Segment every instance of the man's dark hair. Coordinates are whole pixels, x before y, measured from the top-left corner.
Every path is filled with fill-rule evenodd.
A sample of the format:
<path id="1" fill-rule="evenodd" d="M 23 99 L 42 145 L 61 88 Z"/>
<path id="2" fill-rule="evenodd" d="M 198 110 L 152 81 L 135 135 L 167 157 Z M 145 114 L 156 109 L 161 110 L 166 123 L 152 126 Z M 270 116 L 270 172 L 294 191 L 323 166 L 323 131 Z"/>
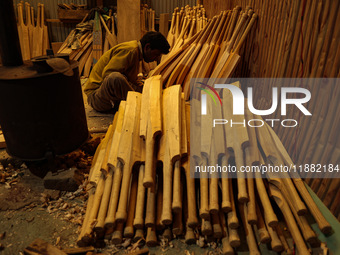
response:
<path id="1" fill-rule="evenodd" d="M 166 38 L 159 32 L 153 31 L 149 31 L 142 37 L 140 41 L 143 49 L 147 43 L 151 43 L 150 44 L 151 49 L 157 49 L 161 51 L 163 55 L 169 53 L 170 46 Z"/>

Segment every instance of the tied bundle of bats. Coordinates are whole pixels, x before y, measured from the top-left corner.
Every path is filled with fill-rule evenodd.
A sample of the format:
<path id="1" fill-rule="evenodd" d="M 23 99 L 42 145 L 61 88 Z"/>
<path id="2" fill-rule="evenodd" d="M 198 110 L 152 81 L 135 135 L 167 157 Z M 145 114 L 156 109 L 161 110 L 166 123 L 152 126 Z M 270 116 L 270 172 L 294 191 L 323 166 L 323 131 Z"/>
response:
<path id="1" fill-rule="evenodd" d="M 186 42 L 194 35 L 205 27 L 208 22 L 205 14 L 205 10 L 202 5 L 198 5 L 193 7 L 187 6 L 180 8 L 176 7 L 172 15 L 171 24 L 169 32 L 167 36 L 167 39 L 170 45 L 170 50 L 174 50 L 181 46 L 182 44 Z"/>
<path id="2" fill-rule="evenodd" d="M 177 47 L 169 53 L 157 67 L 149 75 L 162 75 L 165 88 L 175 84 L 181 84 L 187 101 L 190 97 L 190 79 L 198 77 L 201 78 L 227 78 L 231 77 L 241 59 L 240 55 L 246 40 L 257 19 L 257 15 L 250 7 L 241 12 L 241 7 L 237 7 L 232 11 L 224 11 L 220 15 L 213 17 L 206 26 L 187 41 L 183 43 L 174 43 L 182 46 Z M 179 40 L 184 40 L 180 35 Z"/>
<path id="3" fill-rule="evenodd" d="M 193 244 L 201 237 L 208 242 L 214 241 L 222 243 L 222 254 L 233 254 L 240 245 L 242 238 L 246 238 L 250 254 L 260 254 L 258 243 L 268 244 L 273 251 L 292 253 L 295 248 L 290 245 L 279 221 L 285 222 L 299 254 L 310 254 L 309 245 L 318 245 L 318 240 L 307 219 L 309 213 L 313 216 L 322 232 L 327 233 L 331 232 L 331 227 L 315 204 L 303 182 L 298 176 L 281 178 L 271 175 L 264 178 L 256 173 L 252 175 L 240 175 L 234 180 L 226 173 L 220 173 L 209 179 L 203 171 L 199 179 L 190 178 L 190 159 L 196 165 L 213 165 L 220 161 L 222 165 L 248 166 L 269 163 L 275 165 L 288 165 L 293 163 L 277 136 L 268 125 L 258 128 L 243 127 L 232 129 L 222 126 L 217 131 L 208 126 L 205 116 L 193 116 L 190 120 L 190 105 L 197 107 L 198 100 L 193 99 L 190 103 L 185 101 L 179 84 L 162 90 L 162 76 L 155 76 L 146 80 L 143 93 L 129 92 L 127 100 L 122 101 L 111 125 L 95 154 L 89 177 L 87 210 L 77 245 L 84 246 L 108 239 L 114 244 L 121 244 L 125 238 L 137 241 L 145 240 L 148 246 L 158 245 L 158 234 L 162 234 L 164 238 L 170 239 L 174 236 L 184 236 L 186 244 Z M 228 118 L 232 104 L 231 95 L 224 91 L 222 104 L 229 105 L 225 110 L 214 113 L 214 118 Z M 203 133 L 190 142 L 190 125 L 194 125 Z M 248 110 L 244 116 L 238 116 L 237 122 L 254 118 Z M 274 203 L 279 207 L 281 214 L 275 214 Z M 215 145 L 209 147 L 209 141 Z M 239 231 L 242 226 L 245 231 Z"/>
<path id="4" fill-rule="evenodd" d="M 149 5 L 145 4 L 141 6 L 141 13 L 140 17 L 141 25 L 141 35 L 143 36 L 146 32 L 151 31 L 156 31 L 155 28 L 155 10 L 151 9 L 153 8 L 148 8 L 148 6 Z"/>
<path id="5" fill-rule="evenodd" d="M 109 236 L 113 243 L 117 244 L 122 242 L 123 237 L 137 240 L 146 237 L 146 244 L 152 246 L 157 244 L 156 229 L 167 229 L 168 237 L 173 233 L 181 234 L 183 230 L 182 217 L 182 195 L 185 190 L 180 188 L 184 180 L 181 176 L 182 170 L 189 177 L 189 164 L 187 156 L 188 144 L 188 108 L 185 104 L 180 85 L 173 86 L 162 91 L 162 81 L 161 76 L 154 76 L 145 81 L 143 93 L 129 92 L 126 101 L 122 101 L 113 122 L 100 146 L 98 147 L 90 173 L 88 190 L 89 196 L 86 214 L 81 233 L 78 240 L 78 245 L 83 246 L 97 241 L 101 238 Z M 190 212 L 196 211 L 195 190 L 194 179 L 187 178 L 188 196 L 188 205 L 187 214 L 191 221 L 198 224 L 197 215 Z M 177 230 L 168 228 L 172 224 L 177 226 Z M 173 217 L 173 209 L 179 217 Z"/>
<path id="6" fill-rule="evenodd" d="M 72 30 L 58 51 L 58 53 L 62 53 L 69 54 L 70 60 L 75 60 L 79 62 L 79 74 L 88 77 L 90 73 L 92 67 L 106 51 L 113 47 L 117 44 L 115 21 L 113 14 L 111 9 L 108 16 L 104 15 L 103 16 L 96 11 L 95 15 L 93 20 L 87 20 L 87 23 L 93 22 L 93 26 L 92 30 L 84 32 L 81 36 L 77 37 L 77 47 L 72 47 L 72 42 L 70 42 L 70 38 L 73 38 L 76 30 Z M 83 20 L 79 25 L 85 22 L 88 16 L 85 16 Z"/>
<path id="7" fill-rule="evenodd" d="M 37 17 L 35 20 L 34 9 L 28 2 L 23 3 L 23 1 L 17 4 L 17 20 L 18 32 L 21 50 L 22 56 L 24 61 L 39 56 L 46 55 L 46 51 L 49 47 L 49 43 L 48 30 L 45 24 L 44 8 L 44 4 L 38 3 Z"/>

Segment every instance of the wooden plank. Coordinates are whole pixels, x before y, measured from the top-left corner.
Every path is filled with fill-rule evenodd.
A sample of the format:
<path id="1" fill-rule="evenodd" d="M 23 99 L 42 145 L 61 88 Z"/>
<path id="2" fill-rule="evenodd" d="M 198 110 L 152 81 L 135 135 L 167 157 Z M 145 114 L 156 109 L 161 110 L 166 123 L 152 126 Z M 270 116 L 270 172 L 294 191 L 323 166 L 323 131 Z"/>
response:
<path id="1" fill-rule="evenodd" d="M 93 53 L 92 51 L 93 64 L 96 64 L 97 62 L 100 58 L 102 54 L 102 33 L 99 16 L 100 14 L 97 12 L 96 11 L 93 27 Z"/>
<path id="2" fill-rule="evenodd" d="M 46 25 L 45 25 L 44 4 L 41 4 L 41 25 L 43 32 L 43 40 L 42 51 L 42 55 L 47 55 L 46 52 L 46 50 L 50 48 L 49 41 L 48 29 Z"/>
<path id="3" fill-rule="evenodd" d="M 23 60 L 29 60 L 31 56 L 30 54 L 29 41 L 29 34 L 28 27 L 24 24 L 23 13 L 23 8 L 22 3 L 19 3 L 18 6 L 18 21 L 19 19 L 18 30 L 19 38 L 21 49 Z"/>
<path id="4" fill-rule="evenodd" d="M 2 133 L 2 131 L 0 131 L 0 149 L 6 148 L 6 144 L 4 136 Z"/>
<path id="5" fill-rule="evenodd" d="M 89 247 L 72 248 L 65 248 L 61 250 L 63 251 L 69 255 L 78 254 L 83 254 L 87 252 L 93 252 L 95 248 L 92 246 L 87 246 Z"/>
<path id="6" fill-rule="evenodd" d="M 83 19 L 89 12 L 89 10 L 72 10 L 62 9 L 58 9 L 58 18 L 61 20 L 74 20 L 79 21 Z"/>
<path id="7" fill-rule="evenodd" d="M 65 252 L 60 250 L 54 246 L 41 239 L 37 238 L 36 240 L 32 242 L 29 246 L 24 249 L 24 253 L 30 255 L 68 255 Z"/>
<path id="8" fill-rule="evenodd" d="M 43 29 L 41 25 L 41 5 L 39 2 L 38 7 L 37 23 L 36 25 L 33 32 L 33 41 L 35 42 L 33 45 L 33 53 L 32 57 L 36 57 L 42 55 L 42 51 L 43 35 Z"/>
<path id="9" fill-rule="evenodd" d="M 140 25 L 140 10 L 141 0 L 117 0 L 117 18 L 119 21 L 117 24 L 118 35 L 117 33 L 118 44 L 127 41 L 135 40 L 139 40 L 141 36 Z"/>
<path id="10" fill-rule="evenodd" d="M 73 58 L 72 59 L 70 55 L 70 59 L 77 60 L 77 62 L 79 58 L 83 55 L 85 51 L 87 51 L 90 46 L 91 46 L 93 42 L 93 38 L 91 37 L 90 39 L 89 37 L 87 41 L 85 41 L 85 45 L 80 49 L 79 50 Z"/>
<path id="11" fill-rule="evenodd" d="M 34 27 L 32 23 L 31 12 L 31 8 L 29 3 L 27 2 L 25 2 L 26 16 L 26 24 L 28 29 L 29 35 L 29 40 L 30 52 L 31 56 L 33 52 L 33 33 Z"/>
<path id="12" fill-rule="evenodd" d="M 115 46 L 117 43 L 115 36 L 112 35 L 104 20 L 101 15 L 99 15 L 100 21 L 101 19 L 102 24 L 104 27 L 106 31 L 106 37 L 111 47 Z"/>
<path id="13" fill-rule="evenodd" d="M 90 49 L 89 47 L 84 54 L 82 56 L 79 61 L 79 75 L 81 75 L 83 70 L 85 66 L 85 64 L 89 57 L 92 51 L 91 47 Z"/>
<path id="14" fill-rule="evenodd" d="M 52 42 L 51 44 L 54 55 L 55 54 L 59 53 L 58 52 L 58 51 L 63 44 L 63 42 Z"/>
<path id="15" fill-rule="evenodd" d="M 159 28 L 159 32 L 161 32 L 165 37 L 166 39 L 169 31 L 169 13 L 163 13 L 161 14 L 160 15 Z"/>
<path id="16" fill-rule="evenodd" d="M 128 194 L 129 192 L 131 176 L 132 172 L 132 168 L 135 162 L 140 160 L 140 156 L 139 154 L 141 146 L 140 145 L 140 140 L 139 133 L 141 102 L 142 95 L 139 93 L 130 91 L 127 96 L 126 105 L 124 116 L 123 125 L 122 127 L 123 131 L 120 138 L 119 145 L 119 150 L 117 156 L 120 163 L 124 165 L 123 168 L 123 176 L 121 186 L 121 191 L 120 195 L 118 208 L 116 214 L 116 220 L 118 223 L 126 221 L 127 217 Z"/>
<path id="17" fill-rule="evenodd" d="M 91 48 L 91 52 L 85 64 L 84 71 L 84 76 L 87 77 L 89 76 L 91 70 L 92 64 L 92 57 L 93 51 Z"/>

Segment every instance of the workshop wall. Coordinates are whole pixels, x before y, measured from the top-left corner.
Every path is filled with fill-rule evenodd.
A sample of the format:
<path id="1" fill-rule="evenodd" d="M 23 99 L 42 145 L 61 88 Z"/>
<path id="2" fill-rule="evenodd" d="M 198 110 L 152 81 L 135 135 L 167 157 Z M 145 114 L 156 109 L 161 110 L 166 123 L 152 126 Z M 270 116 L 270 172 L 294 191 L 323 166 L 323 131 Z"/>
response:
<path id="1" fill-rule="evenodd" d="M 36 17 L 38 3 L 44 3 L 45 7 L 45 19 L 58 19 L 58 15 L 57 13 L 58 7 L 58 3 L 65 3 L 67 4 L 72 3 L 76 5 L 83 5 L 85 4 L 91 7 L 94 3 L 93 4 L 94 0 L 50 0 L 46 1 L 40 0 L 26 0 L 30 5 L 34 7 Z M 193 6 L 196 5 L 196 0 L 150 0 L 146 1 L 140 1 L 143 3 L 145 2 L 150 7 L 155 10 L 155 15 L 157 19 L 161 13 L 168 13 L 172 14 L 175 7 L 183 7 L 187 5 Z M 48 22 L 47 25 L 48 25 L 50 40 L 52 42 L 63 42 L 72 29 L 75 28 L 77 23 L 55 22 Z M 15 6 L 21 1 L 19 0 L 12 0 Z"/>
<path id="2" fill-rule="evenodd" d="M 207 17 L 210 18 L 227 8 L 231 9 L 238 5 L 243 9 L 247 6 L 251 6 L 259 15 L 255 35 L 249 38 L 254 38 L 251 48 L 244 48 L 242 64 L 236 72 L 235 77 L 287 77 L 308 78 L 323 77 L 327 78 L 340 76 L 340 18 L 337 14 L 339 10 L 339 1 L 325 0 L 283 1 L 277 0 L 271 1 L 249 0 L 234 1 L 204 0 L 203 4 L 206 10 Z M 312 95 L 318 95 L 318 101 L 323 102 L 322 107 L 310 106 L 315 120 L 305 128 L 291 129 L 277 127 L 275 130 L 296 164 L 307 163 L 315 163 L 326 164 L 330 162 L 339 162 L 340 156 L 340 148 L 339 137 L 340 123 L 335 116 L 340 109 L 331 109 L 330 104 L 339 97 L 339 89 L 325 84 L 321 86 L 313 86 L 309 88 Z M 340 179 L 312 179 L 307 182 L 335 215 L 339 214 L 340 208 L 338 204 L 340 193 Z M 264 100 L 259 93 L 256 97 L 258 109 L 269 109 L 272 101 Z M 304 121 L 304 116 L 299 116 L 299 111 L 288 113 L 287 117 Z M 271 93 L 273 84 L 261 88 L 261 91 Z"/>

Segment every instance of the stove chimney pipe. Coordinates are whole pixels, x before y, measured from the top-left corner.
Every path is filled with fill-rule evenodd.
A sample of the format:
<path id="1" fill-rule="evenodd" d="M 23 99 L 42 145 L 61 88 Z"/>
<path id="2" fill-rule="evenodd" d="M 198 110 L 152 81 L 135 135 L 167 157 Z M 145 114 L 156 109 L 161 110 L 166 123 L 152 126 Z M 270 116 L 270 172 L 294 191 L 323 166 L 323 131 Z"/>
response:
<path id="1" fill-rule="evenodd" d="M 13 0 L 0 0 L 0 53 L 3 66 L 19 66 L 23 64 L 17 26 L 16 20 L 13 3 Z"/>

